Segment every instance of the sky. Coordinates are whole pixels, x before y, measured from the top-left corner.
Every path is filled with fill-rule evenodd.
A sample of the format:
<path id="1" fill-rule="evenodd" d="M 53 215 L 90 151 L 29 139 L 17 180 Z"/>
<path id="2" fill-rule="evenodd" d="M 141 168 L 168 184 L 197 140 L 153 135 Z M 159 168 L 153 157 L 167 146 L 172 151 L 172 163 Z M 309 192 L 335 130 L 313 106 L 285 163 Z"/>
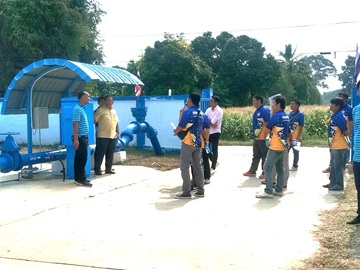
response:
<path id="1" fill-rule="evenodd" d="M 354 0 L 331 1 L 317 0 L 290 1 L 280 0 L 237 1 L 233 0 L 184 0 L 180 1 L 172 0 L 138 0 L 134 1 L 106 0 L 98 0 L 100 6 L 106 13 L 103 17 L 99 27 L 105 58 L 105 65 L 110 66 L 118 65 L 125 68 L 129 60 L 138 60 L 148 46 L 153 47 L 155 40 L 163 41 L 164 33 L 177 34 L 184 33 L 185 37 L 189 42 L 197 36 L 201 36 L 204 32 L 211 31 L 214 38 L 223 31 L 227 31 L 235 36 L 246 35 L 257 40 L 262 43 L 267 52 L 279 59 L 279 52 L 284 50 L 286 44 L 291 44 L 299 57 L 320 54 L 320 52 L 332 52 L 324 56 L 333 62 L 339 73 L 348 55 L 355 56 L 356 45 L 360 39 L 360 18 L 356 13 L 357 7 Z M 334 78 L 327 81 L 332 91 L 341 87 L 341 82 Z"/>

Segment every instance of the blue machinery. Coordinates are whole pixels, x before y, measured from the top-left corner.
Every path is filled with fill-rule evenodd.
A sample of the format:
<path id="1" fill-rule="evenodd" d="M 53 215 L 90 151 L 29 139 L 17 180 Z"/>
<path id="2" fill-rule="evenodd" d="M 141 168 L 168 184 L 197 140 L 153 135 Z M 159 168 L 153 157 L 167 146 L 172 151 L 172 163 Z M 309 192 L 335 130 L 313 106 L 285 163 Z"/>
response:
<path id="1" fill-rule="evenodd" d="M 1 133 L 0 135 L 8 135 L 0 148 L 1 152 L 0 157 L 0 171 L 3 173 L 7 173 L 11 171 L 19 171 L 25 166 L 30 166 L 36 164 L 55 161 L 60 161 L 63 166 L 62 174 L 65 181 L 65 173 L 66 173 L 69 179 L 74 179 L 74 171 L 73 166 L 75 151 L 71 138 L 72 123 L 71 116 L 73 106 L 78 103 L 77 98 L 63 98 L 61 104 L 62 112 L 60 116 L 60 120 L 61 144 L 66 146 L 66 149 L 24 154 L 20 154 L 20 148 L 16 143 L 12 135 L 16 135 L 19 133 Z M 147 122 L 145 120 L 147 109 L 146 107 L 141 107 L 139 108 L 131 108 L 132 112 L 137 121 L 132 121 L 121 134 L 118 144 L 117 151 L 121 150 L 127 147 L 134 137 L 134 134 L 146 133 L 152 144 L 154 150 L 157 155 L 162 155 L 162 150 L 157 137 L 157 131 Z M 86 171 L 87 175 L 90 175 L 91 169 L 91 155 L 94 151 L 94 145 L 90 145 L 88 151 L 88 161 L 86 167 Z M 89 123 L 93 123 L 93 107 L 91 103 L 85 107 Z M 95 144 L 94 126 L 90 124 L 89 144 Z M 66 170 L 62 160 L 67 160 L 67 169 Z"/>
<path id="2" fill-rule="evenodd" d="M 61 160 L 67 160 L 67 175 L 69 179 L 74 177 L 73 165 L 74 151 L 71 139 L 72 124 L 71 119 L 72 107 L 79 101 L 75 98 L 64 98 L 76 95 L 78 91 L 85 90 L 86 84 L 93 80 L 106 82 L 136 85 L 145 85 L 137 77 L 125 70 L 77 62 L 56 58 L 49 58 L 32 63 L 21 70 L 13 79 L 7 88 L 1 110 L 1 114 L 27 114 L 28 154 L 20 154 L 20 148 L 11 136 L 17 133 L 4 133 L 0 135 L 8 135 L 0 148 L 0 172 L 17 171 L 28 165 L 31 170 L 32 165 L 57 160 L 61 161 L 63 168 L 62 172 L 65 180 L 65 167 Z M 34 127 L 33 118 L 33 108 L 46 107 L 48 113 L 60 113 L 60 143 L 66 147 L 65 149 L 44 152 L 32 153 L 32 131 Z M 138 141 L 144 142 L 145 137 L 142 133 L 146 133 L 152 144 L 156 154 L 163 154 L 157 138 L 157 132 L 145 121 L 146 107 L 137 105 L 133 110 L 133 114 L 137 121 L 131 123 L 121 135 L 120 148 L 125 148 L 133 138 L 133 134 L 138 134 Z M 91 155 L 94 150 L 94 145 L 88 148 L 89 153 L 86 172 L 89 176 L 91 169 Z M 93 123 L 93 110 L 92 105 L 87 105 L 86 110 L 89 123 Z M 89 144 L 95 144 L 94 125 L 90 124 Z"/>
<path id="3" fill-rule="evenodd" d="M 54 161 L 61 161 L 67 159 L 67 169 L 66 171 L 68 178 L 72 179 L 74 176 L 73 166 L 74 150 L 71 139 L 71 127 L 67 126 L 72 124 L 71 119 L 67 117 L 71 114 L 71 110 L 63 111 L 61 127 L 64 134 L 62 134 L 61 141 L 66 145 L 66 149 L 24 154 L 20 154 L 20 148 L 12 136 L 20 133 L 1 133 L 0 135 L 8 135 L 0 148 L 1 152 L 0 157 L 0 171 L 3 173 L 7 173 L 11 171 L 19 171 L 25 166 Z M 121 134 L 119 141 L 117 150 L 121 150 L 127 147 L 134 137 L 134 134 L 146 133 L 152 144 L 154 150 L 157 155 L 161 155 L 163 153 L 157 137 L 157 132 L 148 122 L 144 121 L 146 114 L 146 108 L 132 108 L 132 112 L 136 119 L 143 122 L 132 121 Z M 94 146 L 92 145 L 88 148 L 89 156 L 86 168 L 86 173 L 89 175 L 91 171 L 91 155 L 94 151 Z M 75 98 L 67 98 L 62 103 L 64 108 L 68 107 L 72 104 L 74 106 Z M 92 106 L 86 106 L 88 118 L 92 119 L 93 114 Z M 90 143 L 94 143 L 94 130 L 92 126 L 89 138 Z M 65 180 L 65 167 L 64 164 L 62 172 Z"/>
<path id="4" fill-rule="evenodd" d="M 1 149 L 0 160 L 0 168 L 2 173 L 7 173 L 11 171 L 15 171 L 22 170 L 23 166 L 53 161 L 58 160 L 64 160 L 66 156 L 66 149 L 50 151 L 42 152 L 27 154 L 20 154 L 20 147 L 16 143 L 12 135 L 17 135 L 20 133 L 0 133 L 0 135 L 8 135 L 0 148 Z"/>
<path id="5" fill-rule="evenodd" d="M 65 180 L 65 167 L 62 161 L 66 159 L 67 163 L 66 173 L 69 179 L 74 178 L 73 161 L 75 151 L 71 139 L 72 122 L 71 117 L 72 107 L 79 101 L 73 97 L 81 90 L 85 90 L 86 84 L 92 80 L 133 85 L 144 85 L 137 77 L 124 70 L 71 61 L 64 59 L 52 58 L 38 61 L 31 64 L 22 69 L 13 79 L 7 88 L 1 110 L 2 114 L 27 114 L 28 154 L 20 154 L 20 148 L 11 136 L 17 133 L 1 133 L 8 136 L 0 148 L 0 172 L 20 171 L 24 166 L 29 166 L 29 171 L 34 164 L 59 160 L 63 166 L 63 174 Z M 55 113 L 60 114 L 60 143 L 65 146 L 65 149 L 51 151 L 32 153 L 32 131 L 34 127 L 33 108 L 47 108 L 48 113 Z M 154 150 L 157 155 L 163 154 L 157 136 L 157 132 L 145 119 L 147 110 L 141 98 L 138 98 L 136 108 L 132 108 L 132 113 L 137 121 L 131 122 L 121 134 L 117 150 L 127 147 L 133 139 L 134 134 L 137 134 L 137 142 L 140 147 L 144 145 L 146 135 L 150 140 Z M 94 126 L 90 124 L 89 141 L 90 145 L 86 173 L 90 176 L 91 168 L 91 155 L 94 150 L 95 137 Z M 203 111 L 209 106 L 209 101 L 212 94 L 212 89 L 204 89 L 202 97 L 206 99 L 200 104 Z M 89 123 L 93 123 L 93 110 L 92 105 L 87 105 L 86 110 Z"/>

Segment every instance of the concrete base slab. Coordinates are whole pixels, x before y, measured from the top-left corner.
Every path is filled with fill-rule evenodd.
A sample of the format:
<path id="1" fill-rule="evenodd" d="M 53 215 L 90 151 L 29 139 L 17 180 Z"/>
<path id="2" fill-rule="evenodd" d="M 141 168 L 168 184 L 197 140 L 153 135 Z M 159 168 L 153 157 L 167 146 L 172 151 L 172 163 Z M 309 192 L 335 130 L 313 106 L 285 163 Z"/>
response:
<path id="1" fill-rule="evenodd" d="M 92 178 L 93 188 L 78 187 L 71 181 L 62 182 L 60 177 L 48 176 L 0 184 L 0 265 L 10 269 L 130 269 L 207 269 L 284 269 L 300 262 L 317 250 L 318 244 L 311 234 L 319 223 L 318 213 L 322 210 L 330 209 L 336 205 L 339 192 L 331 192 L 321 186 L 329 181 L 321 171 L 329 162 L 329 149 L 302 147 L 300 154 L 299 171 L 290 173 L 288 189 L 283 197 L 265 200 L 255 199 L 255 192 L 264 190 L 260 179 L 241 175 L 251 166 L 252 147 L 224 146 L 219 148 L 219 166 L 211 180 L 211 184 L 205 186 L 205 197 L 183 200 L 175 199 L 174 194 L 181 190 L 182 181 L 179 169 L 163 172 L 144 167 L 114 166 L 116 174 Z M 262 174 L 259 167 L 258 175 Z"/>

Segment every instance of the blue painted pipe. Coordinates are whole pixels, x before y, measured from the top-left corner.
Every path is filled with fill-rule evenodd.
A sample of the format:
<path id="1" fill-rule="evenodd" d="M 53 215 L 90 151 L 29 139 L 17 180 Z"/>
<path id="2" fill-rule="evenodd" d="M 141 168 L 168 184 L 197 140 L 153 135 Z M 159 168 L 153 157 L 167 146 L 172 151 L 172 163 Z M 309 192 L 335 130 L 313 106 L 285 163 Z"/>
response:
<path id="1" fill-rule="evenodd" d="M 12 171 L 12 170 L 16 171 L 22 169 L 22 167 L 31 165 L 65 159 L 67 150 L 65 149 L 33 153 L 24 154 L 20 154 L 20 147 L 16 143 L 11 135 L 9 134 L 0 149 L 2 154 L 0 154 L 0 172 L 5 173 Z M 156 155 L 160 155 L 163 154 L 160 144 L 157 137 L 157 132 L 150 124 L 145 121 L 141 123 L 134 121 L 129 124 L 125 130 L 121 134 L 121 139 L 119 140 L 123 148 L 127 147 L 128 145 L 133 139 L 134 134 L 142 132 L 146 133 L 151 142 Z M 90 146 L 90 150 L 91 154 L 94 152 L 95 146 Z"/>
<path id="2" fill-rule="evenodd" d="M 147 137 L 149 138 L 151 142 L 156 155 L 162 155 L 163 153 L 159 142 L 157 136 L 157 132 L 149 123 L 145 121 L 141 123 L 140 123 L 136 121 L 132 121 L 120 135 L 122 137 L 119 139 L 121 146 L 119 147 L 123 148 L 127 147 L 132 140 L 133 140 L 134 134 L 136 134 L 142 132 L 147 133 Z"/>
<path id="3" fill-rule="evenodd" d="M 51 151 L 39 152 L 27 154 L 22 154 L 21 157 L 21 164 L 20 168 L 13 169 L 15 170 L 19 170 L 24 166 L 31 165 L 59 160 L 64 160 L 66 157 L 66 149 L 62 149 L 60 150 L 55 150 Z"/>
<path id="4" fill-rule="evenodd" d="M 154 150 L 156 154 L 157 155 L 161 155 L 163 154 L 159 141 L 157 137 L 158 132 L 151 126 L 145 121 L 144 123 L 148 125 L 147 137 L 149 138 L 152 144 Z"/>
<path id="5" fill-rule="evenodd" d="M 7 154 L 0 154 L 0 172 L 5 173 L 12 171 L 12 170 L 17 171 L 21 169 L 25 166 L 54 161 L 59 160 L 64 160 L 66 157 L 66 148 L 61 150 L 57 150 L 41 152 L 26 154 L 21 154 L 13 153 L 13 155 Z"/>

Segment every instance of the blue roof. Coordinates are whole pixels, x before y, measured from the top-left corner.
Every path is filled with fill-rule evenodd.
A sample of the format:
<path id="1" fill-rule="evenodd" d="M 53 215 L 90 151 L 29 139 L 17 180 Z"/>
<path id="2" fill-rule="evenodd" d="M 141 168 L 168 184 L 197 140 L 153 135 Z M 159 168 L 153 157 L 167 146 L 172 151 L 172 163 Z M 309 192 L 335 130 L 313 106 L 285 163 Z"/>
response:
<path id="1" fill-rule="evenodd" d="M 61 98 L 67 97 L 76 96 L 79 91 L 84 90 L 86 84 L 92 80 L 115 83 L 135 85 L 145 85 L 134 75 L 125 70 L 114 68 L 77 62 L 64 59 L 53 58 L 40 60 L 29 65 L 22 69 L 13 79 L 7 88 L 1 112 L 3 114 L 26 114 L 28 101 L 31 100 L 31 107 L 48 107 L 49 113 L 59 113 Z"/>

